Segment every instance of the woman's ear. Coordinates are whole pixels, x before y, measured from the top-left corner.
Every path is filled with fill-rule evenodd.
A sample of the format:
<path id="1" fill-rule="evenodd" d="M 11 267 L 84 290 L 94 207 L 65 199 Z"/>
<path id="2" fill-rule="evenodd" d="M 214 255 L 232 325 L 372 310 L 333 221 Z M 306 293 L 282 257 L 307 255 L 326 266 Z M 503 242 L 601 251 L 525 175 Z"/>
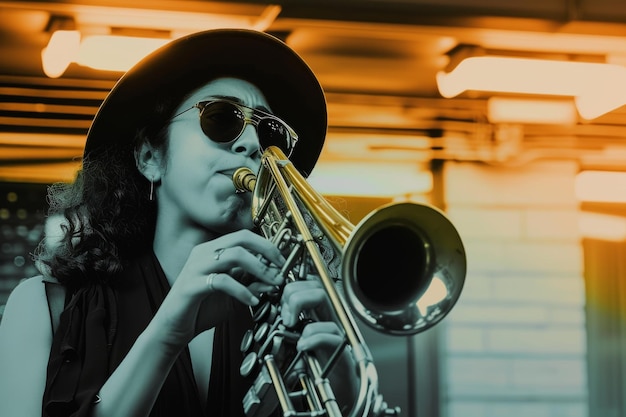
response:
<path id="1" fill-rule="evenodd" d="M 152 182 L 160 182 L 163 166 L 164 168 L 163 151 L 154 147 L 145 140 L 135 151 L 135 159 L 137 168 L 145 178 Z"/>

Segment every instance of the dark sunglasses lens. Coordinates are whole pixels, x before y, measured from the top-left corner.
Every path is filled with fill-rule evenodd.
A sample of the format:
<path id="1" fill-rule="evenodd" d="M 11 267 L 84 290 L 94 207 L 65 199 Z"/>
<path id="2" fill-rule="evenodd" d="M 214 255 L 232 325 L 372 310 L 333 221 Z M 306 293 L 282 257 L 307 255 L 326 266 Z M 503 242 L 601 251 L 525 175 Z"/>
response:
<path id="1" fill-rule="evenodd" d="M 277 146 L 288 156 L 291 150 L 290 135 L 285 125 L 274 119 L 267 118 L 260 121 L 257 128 L 260 144 L 263 149 L 265 149 L 270 146 Z"/>
<path id="2" fill-rule="evenodd" d="M 216 142 L 225 143 L 229 142 L 236 138 L 241 132 L 245 122 L 245 118 L 241 111 L 235 106 L 229 103 L 223 102 L 214 102 L 205 106 L 202 111 L 200 117 L 200 122 L 203 132 L 212 140 Z"/>

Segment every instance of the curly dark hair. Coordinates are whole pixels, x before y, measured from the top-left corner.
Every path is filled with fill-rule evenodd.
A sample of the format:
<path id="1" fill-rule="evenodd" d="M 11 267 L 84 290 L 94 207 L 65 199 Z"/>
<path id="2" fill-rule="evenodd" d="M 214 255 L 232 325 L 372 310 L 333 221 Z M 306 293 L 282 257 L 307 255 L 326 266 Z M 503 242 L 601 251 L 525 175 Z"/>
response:
<path id="1" fill-rule="evenodd" d="M 109 283 L 123 269 L 125 262 L 151 249 L 156 219 L 156 203 L 150 199 L 150 182 L 136 169 L 135 152 L 142 143 L 148 142 L 154 147 L 167 152 L 167 128 L 162 122 L 172 110 L 171 103 L 162 104 L 157 107 L 159 124 L 154 123 L 139 130 L 134 139 L 124 146 L 110 147 L 100 152 L 93 158 L 84 156 L 82 168 L 78 172 L 74 182 L 53 184 L 48 190 L 49 216 L 62 215 L 65 220 L 61 222 L 62 239 L 54 244 L 46 244 L 45 237 L 34 254 L 36 263 L 48 273 L 67 286 L 74 288 L 90 283 Z"/>

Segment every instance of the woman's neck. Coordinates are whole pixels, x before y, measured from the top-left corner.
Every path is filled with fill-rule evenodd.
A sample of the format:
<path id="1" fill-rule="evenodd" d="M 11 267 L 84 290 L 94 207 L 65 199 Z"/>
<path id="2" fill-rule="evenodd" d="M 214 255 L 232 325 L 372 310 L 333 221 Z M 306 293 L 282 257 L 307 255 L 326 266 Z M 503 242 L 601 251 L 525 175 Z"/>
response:
<path id="1" fill-rule="evenodd" d="M 186 262 L 192 249 L 199 244 L 210 240 L 215 237 L 200 229 L 188 227 L 182 227 L 175 222 L 169 220 L 158 219 L 157 222 L 153 244 L 153 250 L 163 269 L 170 285 L 172 286 Z"/>

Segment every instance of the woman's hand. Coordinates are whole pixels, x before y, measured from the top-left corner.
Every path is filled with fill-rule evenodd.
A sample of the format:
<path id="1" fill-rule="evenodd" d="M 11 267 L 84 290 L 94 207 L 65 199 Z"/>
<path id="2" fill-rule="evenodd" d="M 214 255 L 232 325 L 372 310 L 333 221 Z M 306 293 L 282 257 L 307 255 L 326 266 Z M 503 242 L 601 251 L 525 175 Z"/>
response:
<path id="1" fill-rule="evenodd" d="M 298 350 L 316 350 L 322 348 L 331 351 L 344 342 L 344 337 L 343 333 L 335 321 L 330 321 L 333 317 L 328 297 L 319 280 L 315 277 L 312 279 L 288 283 L 285 287 L 281 299 L 281 318 L 286 327 L 292 327 L 299 323 L 301 312 L 312 311 L 318 320 L 307 324 L 303 329 L 297 344 Z"/>
<path id="2" fill-rule="evenodd" d="M 281 300 L 281 318 L 286 327 L 295 326 L 299 320 L 300 313 L 308 311 L 318 320 L 306 324 L 302 330 L 296 346 L 297 350 L 311 352 L 324 368 L 328 364 L 331 357 L 347 343 L 344 331 L 335 320 L 328 296 L 318 278 L 314 277 L 305 281 L 298 281 L 287 284 L 284 289 Z M 358 379 L 353 361 L 347 350 L 342 350 L 337 363 L 331 369 L 328 375 L 339 406 L 343 409 L 350 410 L 356 398 Z M 297 373 L 307 368 L 307 364 L 301 361 L 293 369 L 299 369 L 287 378 L 295 378 Z"/>
<path id="3" fill-rule="evenodd" d="M 280 269 L 285 261 L 279 250 L 268 240 L 248 230 L 241 230 L 199 245 L 194 248 L 154 319 L 162 320 L 171 343 L 182 346 L 190 341 L 196 335 L 225 319 L 231 310 L 233 298 L 247 305 L 257 305 L 259 293 L 271 290 L 284 281 L 279 275 Z M 252 282 L 247 283 L 242 280 L 244 276 L 253 278 Z"/>

